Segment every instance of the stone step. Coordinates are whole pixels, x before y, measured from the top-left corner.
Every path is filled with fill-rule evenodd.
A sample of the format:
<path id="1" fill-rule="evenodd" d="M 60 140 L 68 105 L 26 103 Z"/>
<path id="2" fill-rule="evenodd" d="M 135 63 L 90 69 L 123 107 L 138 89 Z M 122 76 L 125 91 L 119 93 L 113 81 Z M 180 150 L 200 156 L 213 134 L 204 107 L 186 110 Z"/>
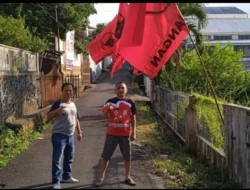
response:
<path id="1" fill-rule="evenodd" d="M 26 115 L 13 121 L 7 122 L 5 124 L 7 127 L 15 131 L 22 130 L 25 132 L 29 133 L 35 130 L 40 131 L 42 126 L 47 123 L 47 113 L 49 110 L 51 106 L 48 106 L 44 108 L 38 110 L 32 114 L 28 115 Z"/>

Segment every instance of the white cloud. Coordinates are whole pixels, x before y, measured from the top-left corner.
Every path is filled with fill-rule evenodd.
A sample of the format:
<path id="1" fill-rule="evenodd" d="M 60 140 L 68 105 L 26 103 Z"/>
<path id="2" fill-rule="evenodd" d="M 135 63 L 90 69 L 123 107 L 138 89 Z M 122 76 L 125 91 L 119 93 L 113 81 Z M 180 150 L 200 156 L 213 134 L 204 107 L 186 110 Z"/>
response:
<path id="1" fill-rule="evenodd" d="M 90 21 L 90 26 L 96 26 L 96 24 L 101 23 L 106 23 L 111 21 L 115 16 L 118 13 L 119 3 L 99 3 L 95 5 L 96 11 L 97 9 L 97 14 L 92 15 L 89 17 Z"/>

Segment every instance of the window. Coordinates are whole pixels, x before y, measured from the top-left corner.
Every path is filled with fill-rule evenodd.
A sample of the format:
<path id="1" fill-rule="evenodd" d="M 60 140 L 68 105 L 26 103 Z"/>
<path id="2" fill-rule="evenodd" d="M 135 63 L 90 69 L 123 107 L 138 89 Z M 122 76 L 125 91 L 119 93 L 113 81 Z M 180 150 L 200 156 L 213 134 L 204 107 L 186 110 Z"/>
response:
<path id="1" fill-rule="evenodd" d="M 214 40 L 232 40 L 232 36 L 214 36 Z"/>
<path id="2" fill-rule="evenodd" d="M 250 57 L 250 45 L 235 45 L 234 48 L 235 52 L 236 51 L 242 50 L 243 52 L 243 56 L 244 58 L 249 57 Z"/>
<path id="3" fill-rule="evenodd" d="M 243 40 L 250 39 L 250 35 L 239 35 L 238 38 L 239 40 Z"/>

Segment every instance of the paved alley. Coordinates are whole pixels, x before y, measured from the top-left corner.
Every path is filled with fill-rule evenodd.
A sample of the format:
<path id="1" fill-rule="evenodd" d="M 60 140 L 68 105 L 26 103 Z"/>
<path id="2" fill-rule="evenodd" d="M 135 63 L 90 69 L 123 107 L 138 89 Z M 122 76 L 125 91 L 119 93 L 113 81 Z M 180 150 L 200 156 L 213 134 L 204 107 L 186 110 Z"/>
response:
<path id="1" fill-rule="evenodd" d="M 108 76 L 98 83 L 96 87 L 83 97 L 77 100 L 76 104 L 81 114 L 81 125 L 83 132 L 83 140 L 79 142 L 76 140 L 76 149 L 75 158 L 73 166 L 73 176 L 81 181 L 76 184 L 62 184 L 61 188 L 82 189 L 88 189 L 95 188 L 93 184 L 99 175 L 99 172 L 102 150 L 105 138 L 105 134 L 107 125 L 107 120 L 102 119 L 101 108 L 107 99 L 114 96 L 114 84 L 119 81 L 124 81 L 129 85 L 131 85 L 131 76 L 129 75 L 128 68 L 125 66 L 124 68 L 116 73 L 113 80 L 110 80 Z M 5 189 L 14 188 L 43 189 L 48 188 L 52 188 L 51 181 L 51 161 L 52 147 L 50 137 L 51 136 L 50 129 L 45 132 L 44 139 L 37 140 L 31 145 L 29 149 L 20 154 L 16 158 L 0 171 L 0 184 L 5 184 Z M 142 161 L 143 157 L 138 149 L 133 146 L 132 155 L 132 178 L 137 182 L 137 186 L 131 187 L 123 183 L 124 179 L 124 175 L 123 160 L 118 147 L 110 162 L 107 172 L 105 181 L 105 185 L 100 188 L 106 189 L 126 189 L 130 188 L 143 189 L 153 189 L 157 188 L 155 180 L 149 177 L 148 172 Z"/>

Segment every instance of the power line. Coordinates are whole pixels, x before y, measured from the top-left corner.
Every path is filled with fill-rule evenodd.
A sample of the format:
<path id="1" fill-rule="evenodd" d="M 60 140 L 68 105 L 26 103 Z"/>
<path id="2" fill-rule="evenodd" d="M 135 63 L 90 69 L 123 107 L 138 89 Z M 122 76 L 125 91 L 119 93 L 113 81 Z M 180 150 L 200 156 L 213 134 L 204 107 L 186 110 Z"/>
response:
<path id="1" fill-rule="evenodd" d="M 59 26 L 63 28 L 67 31 L 69 31 L 66 27 L 54 18 L 43 6 L 38 3 L 37 4 L 39 5 L 37 5 L 33 3 L 31 3 L 32 5 L 42 8 L 55 22 L 59 24 Z M 81 38 L 83 37 L 81 36 L 79 36 L 75 34 L 76 37 Z"/>
<path id="2" fill-rule="evenodd" d="M 42 8 L 54 21 L 61 25 L 61 27 L 65 29 L 65 30 L 69 30 L 68 29 L 54 18 L 43 6 L 38 3 L 37 4 L 37 5 L 33 3 L 31 3 L 32 5 Z"/>

